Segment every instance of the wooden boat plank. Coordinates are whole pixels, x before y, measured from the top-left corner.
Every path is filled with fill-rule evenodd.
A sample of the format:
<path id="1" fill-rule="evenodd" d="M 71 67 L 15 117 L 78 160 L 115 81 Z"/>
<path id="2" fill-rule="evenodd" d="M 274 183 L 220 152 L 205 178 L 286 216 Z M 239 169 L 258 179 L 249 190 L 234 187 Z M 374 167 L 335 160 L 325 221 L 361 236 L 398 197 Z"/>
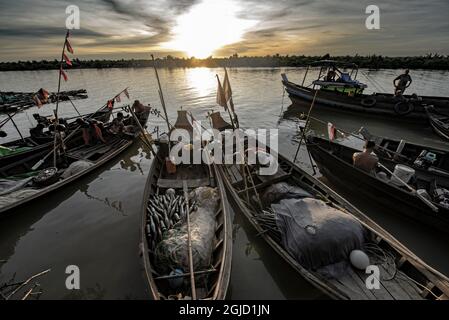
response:
<path id="1" fill-rule="evenodd" d="M 159 180 L 158 178 L 157 186 L 160 188 L 182 188 L 183 184 L 183 181 L 187 181 L 187 184 L 188 188 L 196 188 L 200 187 L 209 186 L 210 182 L 209 178 L 195 179 L 182 180 L 176 179 L 166 179 L 160 178 Z"/>
<path id="2" fill-rule="evenodd" d="M 377 299 L 382 300 L 394 300 L 396 299 L 394 295 L 384 286 L 383 281 L 380 281 L 380 284 L 379 289 L 371 289 L 373 290 L 368 289 Z M 363 271 L 355 270 L 354 269 L 354 274 L 357 275 L 361 282 L 364 287 L 366 288 L 366 280 L 368 275 Z"/>

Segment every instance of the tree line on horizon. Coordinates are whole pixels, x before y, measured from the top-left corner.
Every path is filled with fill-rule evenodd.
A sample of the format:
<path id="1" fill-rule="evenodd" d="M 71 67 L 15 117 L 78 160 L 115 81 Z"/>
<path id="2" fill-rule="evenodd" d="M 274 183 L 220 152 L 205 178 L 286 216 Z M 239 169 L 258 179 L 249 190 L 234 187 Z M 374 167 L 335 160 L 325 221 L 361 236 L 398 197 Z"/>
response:
<path id="1" fill-rule="evenodd" d="M 379 69 L 398 69 L 403 68 L 437 70 L 449 70 L 449 55 L 429 54 L 421 56 L 401 57 L 391 57 L 379 55 L 374 55 L 362 56 L 358 55 L 352 56 L 331 56 L 328 54 L 321 56 L 289 55 L 245 56 L 239 56 L 235 54 L 227 58 L 220 58 L 210 57 L 205 59 L 187 58 L 180 58 L 169 55 L 165 57 L 156 59 L 156 66 L 164 68 L 227 67 L 304 67 L 317 60 L 330 59 L 340 62 L 351 62 L 357 64 L 360 68 Z M 144 68 L 153 67 L 153 61 L 144 59 L 96 60 L 84 60 L 74 59 L 72 69 L 95 69 L 118 68 Z M 59 68 L 59 60 L 54 60 L 50 61 L 46 60 L 34 61 L 0 62 L 0 71 L 21 71 L 44 70 L 54 70 Z"/>

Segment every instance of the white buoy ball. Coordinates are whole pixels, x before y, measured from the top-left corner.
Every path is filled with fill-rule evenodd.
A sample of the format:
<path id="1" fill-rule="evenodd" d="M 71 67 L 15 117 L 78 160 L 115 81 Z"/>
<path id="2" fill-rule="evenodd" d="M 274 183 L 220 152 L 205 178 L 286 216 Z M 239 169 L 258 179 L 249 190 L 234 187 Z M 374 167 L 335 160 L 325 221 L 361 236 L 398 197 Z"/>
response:
<path id="1" fill-rule="evenodd" d="M 352 265 L 354 267 L 360 270 L 366 270 L 366 269 L 370 264 L 370 260 L 367 254 L 364 252 L 360 250 L 353 250 L 350 254 L 349 258 Z"/>

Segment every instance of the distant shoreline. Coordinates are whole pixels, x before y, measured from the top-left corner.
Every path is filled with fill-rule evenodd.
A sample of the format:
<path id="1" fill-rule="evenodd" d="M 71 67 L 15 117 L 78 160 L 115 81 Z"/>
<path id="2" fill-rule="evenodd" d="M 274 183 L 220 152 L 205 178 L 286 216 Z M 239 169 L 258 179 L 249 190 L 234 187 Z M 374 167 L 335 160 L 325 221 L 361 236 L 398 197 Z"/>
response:
<path id="1" fill-rule="evenodd" d="M 307 67 L 311 62 L 324 59 L 330 59 L 342 62 L 351 62 L 357 64 L 360 68 L 377 69 L 402 69 L 449 70 L 449 55 L 429 54 L 424 56 L 404 57 L 390 57 L 374 55 L 368 56 L 340 56 L 330 57 L 329 55 L 323 56 L 283 56 L 279 55 L 259 57 L 240 57 L 236 55 L 226 58 L 209 58 L 205 59 L 187 58 L 178 58 L 170 56 L 156 59 L 156 66 L 162 68 L 185 68 L 206 67 L 210 68 L 223 67 Z M 143 59 L 99 60 L 84 60 L 74 59 L 72 68 L 67 66 L 68 69 L 98 69 L 121 68 L 144 68 L 153 67 L 153 61 Z M 46 60 L 36 61 L 0 62 L 0 71 L 23 71 L 46 70 L 57 70 L 60 63 L 56 60 L 48 61 Z"/>

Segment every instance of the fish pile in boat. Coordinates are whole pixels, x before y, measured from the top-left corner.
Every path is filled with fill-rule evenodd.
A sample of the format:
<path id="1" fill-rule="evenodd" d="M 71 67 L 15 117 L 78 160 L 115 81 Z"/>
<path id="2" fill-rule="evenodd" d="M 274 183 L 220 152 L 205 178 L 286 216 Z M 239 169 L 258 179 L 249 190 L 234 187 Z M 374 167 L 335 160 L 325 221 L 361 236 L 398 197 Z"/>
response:
<path id="1" fill-rule="evenodd" d="M 186 222 L 187 212 L 188 208 L 190 213 L 196 211 L 197 205 L 195 200 L 187 202 L 186 198 L 182 195 L 177 195 L 174 189 L 168 189 L 165 195 L 154 195 L 149 198 L 147 209 L 147 219 L 146 232 L 148 239 L 151 239 L 150 244 L 150 250 L 154 250 L 157 244 L 162 240 L 164 233 L 174 228 L 177 224 Z"/>

